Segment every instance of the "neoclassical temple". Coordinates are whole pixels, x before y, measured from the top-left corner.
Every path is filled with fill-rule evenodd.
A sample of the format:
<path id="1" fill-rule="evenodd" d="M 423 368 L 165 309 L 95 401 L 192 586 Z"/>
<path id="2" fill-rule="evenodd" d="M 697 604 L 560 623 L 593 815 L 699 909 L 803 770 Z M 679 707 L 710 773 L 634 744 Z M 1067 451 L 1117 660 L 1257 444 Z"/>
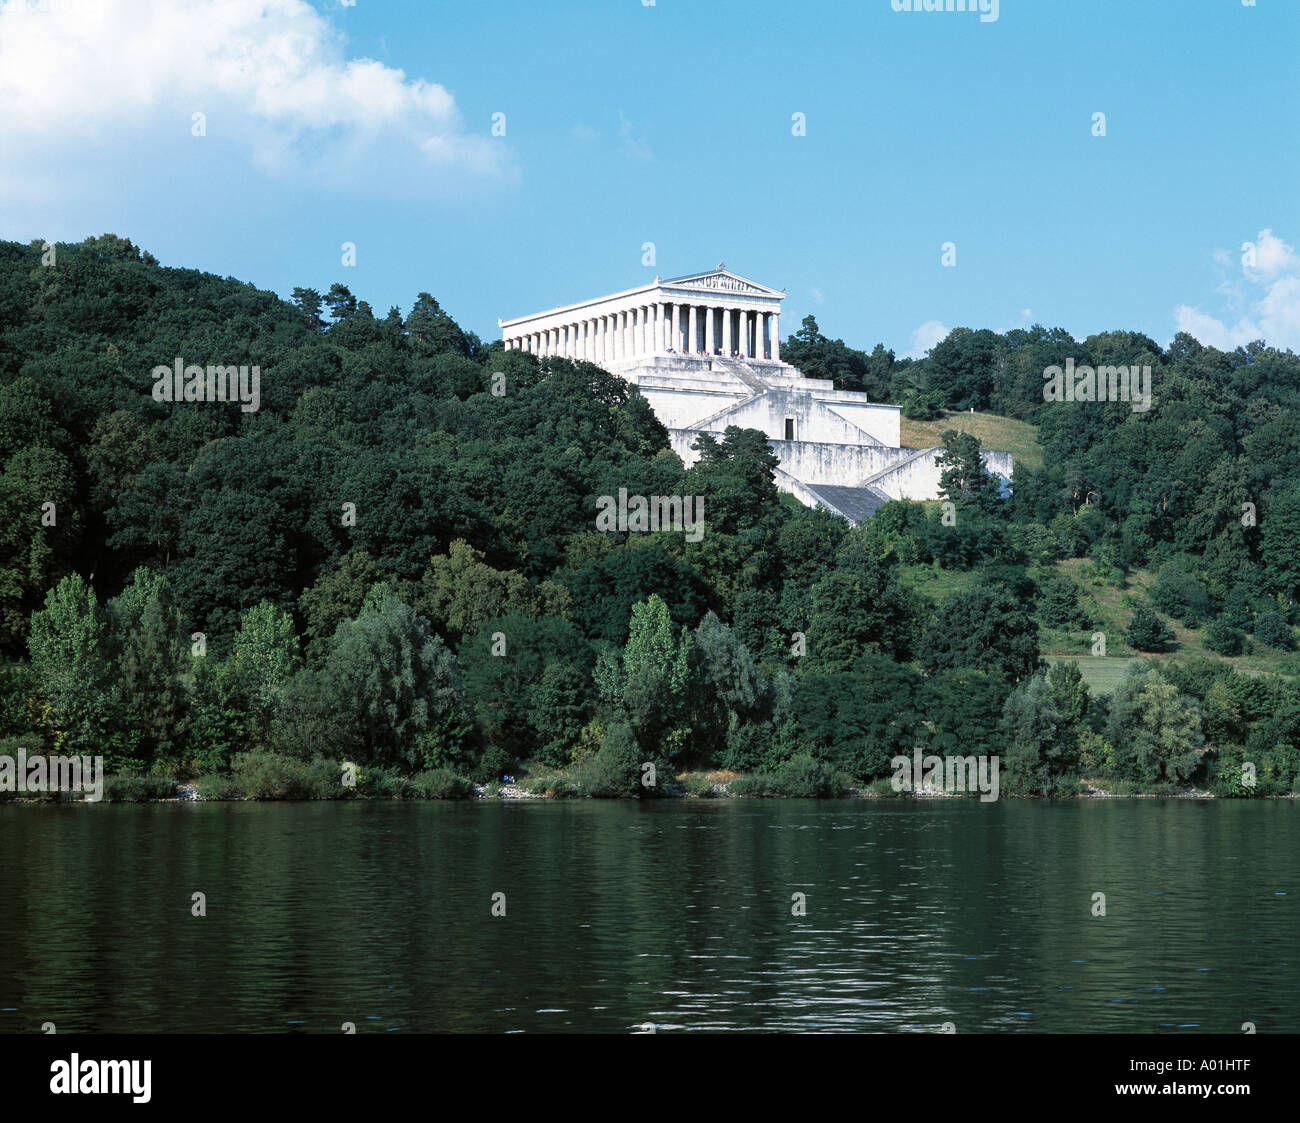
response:
<path id="1" fill-rule="evenodd" d="M 732 274 L 722 264 L 714 271 L 665 280 L 658 277 L 648 285 L 539 314 L 500 323 L 506 348 L 526 350 L 541 356 L 561 356 L 603 363 L 661 354 L 679 354 L 779 361 L 779 312 L 784 293 Z"/>
<path id="2" fill-rule="evenodd" d="M 785 293 L 740 276 L 721 264 L 714 270 L 654 282 L 641 287 L 499 323 L 506 348 L 596 362 L 636 385 L 669 431 L 674 450 L 688 466 L 699 456 L 692 447 L 701 433 L 722 434 L 729 425 L 762 430 L 779 458 L 777 485 L 809 505 L 820 505 L 857 523 L 890 499 L 938 499 L 940 448 L 902 449 L 899 406 L 872 402 L 862 393 L 835 390 L 830 380 L 809 379 L 780 358 L 779 317 Z M 1009 452 L 984 450 L 988 469 L 1009 480 L 1013 461 Z"/>

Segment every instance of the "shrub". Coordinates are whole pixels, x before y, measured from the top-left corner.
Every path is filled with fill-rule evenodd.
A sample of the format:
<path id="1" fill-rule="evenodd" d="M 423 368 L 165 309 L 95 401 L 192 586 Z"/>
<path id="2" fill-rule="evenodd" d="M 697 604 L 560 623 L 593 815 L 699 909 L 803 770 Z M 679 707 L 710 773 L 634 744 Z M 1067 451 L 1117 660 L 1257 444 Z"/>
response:
<path id="1" fill-rule="evenodd" d="M 364 795 L 379 798 L 397 799 L 406 798 L 412 795 L 413 782 L 402 775 L 396 768 L 385 767 L 363 769 L 358 776 L 357 791 Z"/>
<path id="2" fill-rule="evenodd" d="M 586 794 L 581 779 L 561 773 L 542 773 L 530 777 L 519 785 L 522 789 L 532 794 L 558 798 L 575 797 Z M 589 763 L 581 766 L 580 770 L 589 767 Z"/>
<path id="3" fill-rule="evenodd" d="M 1210 614 L 1211 608 L 1209 595 L 1204 586 L 1176 561 L 1169 561 L 1160 568 L 1156 582 L 1151 594 L 1152 606 L 1173 617 L 1182 620 L 1190 627 L 1195 627 Z"/>
<path id="4" fill-rule="evenodd" d="M 688 795 L 703 798 L 711 798 L 718 794 L 716 781 L 706 773 L 689 773 L 683 779 L 683 786 Z"/>
<path id="5" fill-rule="evenodd" d="M 1274 610 L 1258 616 L 1253 630 L 1255 638 L 1267 646 L 1288 651 L 1295 650 L 1296 644 L 1294 633 L 1280 614 Z"/>
<path id="6" fill-rule="evenodd" d="M 244 798 L 244 793 L 233 777 L 225 774 L 210 774 L 199 779 L 197 783 L 199 799 L 216 801 L 239 800 Z"/>
<path id="7" fill-rule="evenodd" d="M 484 784 L 495 781 L 500 781 L 504 774 L 511 772 L 514 760 L 508 750 L 498 745 L 489 745 L 484 750 L 470 775 L 475 783 Z"/>
<path id="8" fill-rule="evenodd" d="M 1135 610 L 1125 636 L 1126 642 L 1140 651 L 1159 651 L 1174 639 L 1173 633 L 1147 605 L 1139 605 Z"/>
<path id="9" fill-rule="evenodd" d="M 259 800 L 333 799 L 342 797 L 349 792 L 341 783 L 341 770 L 334 762 L 318 758 L 310 762 L 266 752 L 251 752 L 236 755 L 232 763 L 232 792 L 239 791 L 245 798 Z M 234 798 L 229 795 L 219 798 Z"/>
<path id="10" fill-rule="evenodd" d="M 825 762 L 817 760 L 807 753 L 800 753 L 778 766 L 771 774 L 777 794 L 790 797 L 809 798 L 831 798 L 840 794 L 844 786 L 834 770 Z"/>
<path id="11" fill-rule="evenodd" d="M 795 755 L 769 772 L 738 777 L 727 784 L 729 794 L 740 797 L 755 796 L 774 796 L 792 798 L 832 798 L 841 794 L 847 785 L 847 781 L 825 762 L 815 759 L 811 754 L 804 752 Z"/>
<path id="12" fill-rule="evenodd" d="M 169 777 L 156 775 L 122 773 L 106 777 L 104 787 L 104 799 L 113 802 L 143 802 L 155 800 L 176 798 L 177 782 Z"/>
<path id="13" fill-rule="evenodd" d="M 411 779 L 410 788 L 418 798 L 443 800 L 472 798 L 474 794 L 474 785 L 472 781 L 455 773 L 452 769 L 443 767 L 420 772 Z"/>
<path id="14" fill-rule="evenodd" d="M 1245 647 L 1245 635 L 1221 618 L 1212 622 L 1206 632 L 1206 644 L 1213 652 L 1230 657 L 1242 654 Z"/>
<path id="15" fill-rule="evenodd" d="M 770 755 L 773 745 L 773 728 L 769 722 L 756 723 L 745 722 L 728 731 L 726 738 L 726 747 L 721 761 L 724 768 L 744 772 L 762 767 Z"/>
<path id="16" fill-rule="evenodd" d="M 597 798 L 613 798 L 638 796 L 642 793 L 641 776 L 642 755 L 630 723 L 620 722 L 610 727 L 595 758 L 578 772 L 580 781 L 588 793 Z M 659 782 L 668 780 L 666 774 Z"/>

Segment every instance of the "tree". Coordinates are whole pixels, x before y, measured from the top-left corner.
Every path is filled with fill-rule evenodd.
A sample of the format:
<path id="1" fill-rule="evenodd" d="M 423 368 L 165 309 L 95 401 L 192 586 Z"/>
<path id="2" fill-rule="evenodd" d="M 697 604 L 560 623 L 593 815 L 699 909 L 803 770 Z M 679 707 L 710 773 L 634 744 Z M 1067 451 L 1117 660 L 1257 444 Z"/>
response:
<path id="1" fill-rule="evenodd" d="M 278 711 L 283 690 L 299 664 L 299 645 L 291 616 L 268 601 L 263 601 L 244 613 L 234 639 L 229 664 L 232 690 L 242 703 L 246 717 L 248 735 L 255 743 L 264 744 L 268 741 L 271 724 Z"/>
<path id="2" fill-rule="evenodd" d="M 348 288 L 340 283 L 335 282 L 324 298 L 324 303 L 329 310 L 331 317 L 337 322 L 355 314 L 357 310 L 357 301 Z"/>
<path id="3" fill-rule="evenodd" d="M 944 450 L 936 460 L 941 471 L 939 494 L 961 507 L 974 507 L 987 512 L 995 512 L 1001 508 L 1001 481 L 985 469 L 980 453 L 981 443 L 973 434 L 948 430 L 942 436 Z"/>
<path id="4" fill-rule="evenodd" d="M 1052 628 L 1071 629 L 1086 625 L 1086 618 L 1080 607 L 1078 597 L 1078 586 L 1072 580 L 1060 573 L 1050 572 L 1035 580 L 1039 595 L 1039 614 L 1043 623 Z"/>
<path id="5" fill-rule="evenodd" d="M 721 750 L 729 732 L 743 723 L 761 716 L 768 701 L 768 688 L 748 651 L 732 630 L 710 610 L 695 631 L 692 648 L 699 691 L 698 718 L 695 724 L 698 749 L 711 753 Z"/>
<path id="6" fill-rule="evenodd" d="M 312 331 L 319 332 L 323 330 L 325 326 L 321 313 L 322 298 L 320 293 L 310 288 L 295 287 L 292 291 L 292 301 L 300 313 L 303 320 Z"/>
<path id="7" fill-rule="evenodd" d="M 544 582 L 535 588 L 520 572 L 495 570 L 484 562 L 484 554 L 462 540 L 452 541 L 447 554 L 433 557 L 422 579 L 416 607 L 450 637 L 456 640 L 468 633 L 477 631 L 484 620 L 511 612 L 527 615 L 559 615 L 568 610 L 569 598 L 566 590 L 552 582 Z"/>
<path id="8" fill-rule="evenodd" d="M 890 773 L 890 760 L 897 755 L 910 756 L 922 733 L 927 707 L 926 682 L 914 668 L 882 655 L 861 656 L 849 673 L 824 674 L 806 673 L 801 681 L 794 710 L 797 717 L 797 737 L 789 749 L 805 748 L 826 762 L 863 782 Z"/>
<path id="9" fill-rule="evenodd" d="M 607 653 L 597 660 L 594 679 L 603 700 L 631 724 L 642 747 L 643 759 L 655 762 L 659 771 L 671 777 L 671 766 L 688 746 L 692 729 L 691 710 L 695 695 L 695 679 L 692 658 L 693 640 L 684 625 L 676 636 L 667 604 L 657 595 L 633 606 L 628 639 L 620 660 Z"/>
<path id="10" fill-rule="evenodd" d="M 709 530 L 734 534 L 747 527 L 762 523 L 772 512 L 778 498 L 774 474 L 780 458 L 772 451 L 767 437 L 759 430 L 728 426 L 721 442 L 708 433 L 701 433 L 692 447 L 699 452 L 699 461 L 688 471 L 686 484 L 693 492 L 704 496 L 704 512 Z"/>
<path id="11" fill-rule="evenodd" d="M 1197 768 L 1204 741 L 1201 712 L 1195 702 L 1182 696 L 1155 668 L 1139 662 L 1130 664 L 1112 696 L 1106 738 L 1115 748 L 1115 770 L 1120 777 L 1146 784 L 1186 781 Z"/>
<path id="12" fill-rule="evenodd" d="M 140 734 L 144 757 L 172 754 L 176 750 L 188 723 L 189 698 L 183 678 L 192 669 L 180 617 L 167 579 L 141 566 L 133 575 L 132 582 L 118 597 L 108 602 L 108 615 L 111 625 L 110 642 L 113 649 L 125 706 Z"/>
<path id="13" fill-rule="evenodd" d="M 958 667 L 1002 671 L 1013 683 L 1029 677 L 1039 665 L 1037 624 L 1016 597 L 1000 583 L 987 582 L 944 600 L 922 637 L 919 652 L 920 663 L 927 674 Z"/>
<path id="14" fill-rule="evenodd" d="M 381 585 L 372 592 L 358 617 L 341 625 L 328 659 L 316 678 L 318 694 L 333 717 L 335 730 L 328 746 L 362 763 L 412 768 L 444 766 L 458 757 L 467 731 L 462 712 L 463 691 L 454 656 L 414 610 Z M 295 700 L 302 704 L 310 700 L 309 691 L 296 692 Z"/>
<path id="15" fill-rule="evenodd" d="M 542 762 L 551 766 L 561 766 L 568 761 L 571 749 L 577 744 L 589 716 L 587 679 L 574 665 L 556 662 L 546 665 L 540 681 L 533 693 L 531 718 L 541 743 L 538 755 Z"/>
<path id="16" fill-rule="evenodd" d="M 1136 607 L 1125 634 L 1125 641 L 1139 651 L 1160 651 L 1174 640 L 1174 634 L 1149 607 L 1143 604 Z"/>
<path id="17" fill-rule="evenodd" d="M 909 595 L 898 584 L 893 572 L 864 553 L 854 557 L 851 568 L 833 570 L 814 586 L 811 595 L 811 617 L 808 629 L 808 667 L 823 672 L 848 671 L 863 654 L 888 654 L 900 660 L 910 659 L 915 638 L 915 608 Z"/>
<path id="18" fill-rule="evenodd" d="M 33 614 L 28 645 L 33 669 L 42 695 L 49 705 L 49 721 L 53 728 L 56 751 L 78 754 L 104 755 L 110 771 L 116 771 L 134 757 L 133 746 L 113 745 L 109 753 L 110 735 L 120 727 L 120 698 L 106 645 L 107 625 L 93 589 L 77 573 L 64 578 L 46 596 L 44 609 Z"/>
<path id="19" fill-rule="evenodd" d="M 1037 674 L 1016 688 L 1007 700 L 1003 717 L 1008 746 L 1004 758 L 1005 778 L 1002 782 L 1010 793 L 1050 795 L 1059 787 L 1069 768 L 1068 737 L 1065 720 L 1054 701 L 1052 688 L 1044 676 Z"/>
<path id="20" fill-rule="evenodd" d="M 299 606 L 306 620 L 305 633 L 308 638 L 306 655 L 313 664 L 319 665 L 326 657 L 335 632 L 341 623 L 356 616 L 364 605 L 366 596 L 379 579 L 378 568 L 366 551 L 354 551 L 344 556 L 337 566 L 321 575 L 301 596 Z"/>

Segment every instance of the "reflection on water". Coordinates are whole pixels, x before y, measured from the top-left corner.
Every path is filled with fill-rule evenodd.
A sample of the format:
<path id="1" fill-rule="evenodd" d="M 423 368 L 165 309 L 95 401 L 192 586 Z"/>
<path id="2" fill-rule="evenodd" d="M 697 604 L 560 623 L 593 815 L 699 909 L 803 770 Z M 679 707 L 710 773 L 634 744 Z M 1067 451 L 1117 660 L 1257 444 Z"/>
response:
<path id="1" fill-rule="evenodd" d="M 649 803 L 357 803 L 0 807 L 0 1032 L 36 1032 L 48 1020 L 62 1032 L 338 1032 L 345 1021 L 363 1032 L 669 1032 L 711 1030 L 933 1032 L 949 1021 L 961 1032 L 1237 1033 L 1248 1020 L 1262 1033 L 1299 1032 L 1300 950 L 1296 949 L 1300 807 L 1294 802 L 1080 801 L 1057 803 L 947 801 L 673 801 Z M 192 894 L 205 893 L 207 916 L 191 916 Z M 1106 916 L 1093 917 L 1093 894 L 1105 893 Z M 792 916 L 795 893 L 806 895 L 806 916 Z M 492 916 L 495 893 L 505 894 L 505 916 Z"/>

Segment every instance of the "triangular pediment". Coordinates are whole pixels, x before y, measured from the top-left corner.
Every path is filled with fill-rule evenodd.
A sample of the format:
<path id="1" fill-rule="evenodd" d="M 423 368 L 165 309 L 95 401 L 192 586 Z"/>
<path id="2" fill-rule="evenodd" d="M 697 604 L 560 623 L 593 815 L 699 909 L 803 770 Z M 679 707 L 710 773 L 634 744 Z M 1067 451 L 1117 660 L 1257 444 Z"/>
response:
<path id="1" fill-rule="evenodd" d="M 741 276 L 723 267 L 691 275 L 663 280 L 661 283 L 664 288 L 685 289 L 713 293 L 726 293 L 767 297 L 784 298 L 784 293 Z"/>

